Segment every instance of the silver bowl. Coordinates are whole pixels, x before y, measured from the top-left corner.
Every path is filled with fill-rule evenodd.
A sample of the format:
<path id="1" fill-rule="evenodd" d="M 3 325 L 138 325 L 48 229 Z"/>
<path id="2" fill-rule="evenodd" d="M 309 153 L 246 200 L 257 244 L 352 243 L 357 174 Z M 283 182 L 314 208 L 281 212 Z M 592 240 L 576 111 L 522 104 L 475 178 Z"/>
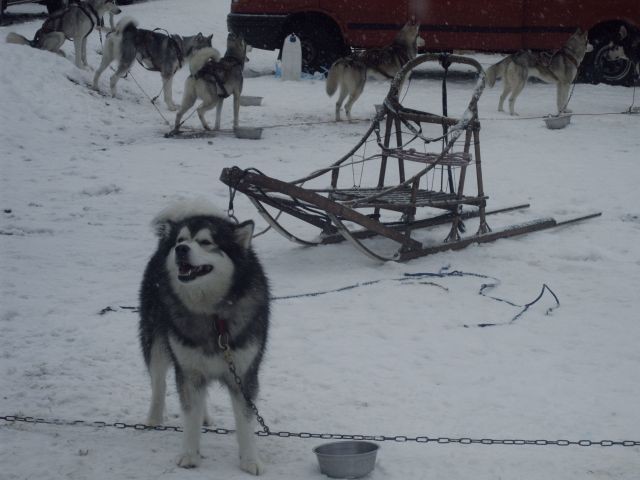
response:
<path id="1" fill-rule="evenodd" d="M 341 441 L 337 442 L 327 443 L 314 448 L 313 451 L 317 456 L 321 472 L 326 475 L 332 478 L 346 478 L 351 479 L 363 477 L 369 473 L 374 469 L 377 453 L 379 446 L 375 443 L 363 441 Z"/>
<path id="2" fill-rule="evenodd" d="M 549 115 L 543 118 L 548 129 L 561 129 L 566 127 L 570 123 L 571 119 L 571 114 L 561 114 L 559 115 Z"/>

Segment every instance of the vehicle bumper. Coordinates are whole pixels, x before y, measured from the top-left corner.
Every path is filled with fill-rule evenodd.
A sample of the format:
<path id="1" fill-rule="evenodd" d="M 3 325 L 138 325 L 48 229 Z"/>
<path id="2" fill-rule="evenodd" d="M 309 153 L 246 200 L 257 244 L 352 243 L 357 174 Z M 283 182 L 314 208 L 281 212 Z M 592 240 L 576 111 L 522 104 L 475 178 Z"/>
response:
<path id="1" fill-rule="evenodd" d="M 247 44 L 255 48 L 270 50 L 280 49 L 283 35 L 283 27 L 288 17 L 287 15 L 238 14 L 230 13 L 227 17 L 228 30 L 243 36 Z"/>

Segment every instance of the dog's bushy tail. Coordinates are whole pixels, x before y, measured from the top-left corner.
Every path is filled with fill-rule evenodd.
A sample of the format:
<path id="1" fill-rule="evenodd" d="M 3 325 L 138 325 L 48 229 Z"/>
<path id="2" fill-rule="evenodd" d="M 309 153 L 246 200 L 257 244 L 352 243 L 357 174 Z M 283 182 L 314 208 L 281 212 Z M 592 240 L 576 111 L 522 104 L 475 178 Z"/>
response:
<path id="1" fill-rule="evenodd" d="M 117 24 L 113 34 L 120 40 L 120 68 L 125 66 L 129 69 L 136 56 L 136 51 L 135 40 L 137 32 L 137 21 L 131 17 L 123 17 Z"/>
<path id="2" fill-rule="evenodd" d="M 22 45 L 34 46 L 33 45 L 33 40 L 29 40 L 29 39 L 21 35 L 14 32 L 10 32 L 7 34 L 6 41 L 8 43 Z"/>
<path id="3" fill-rule="evenodd" d="M 211 60 L 215 62 L 219 61 L 221 57 L 220 52 L 214 48 L 209 47 L 198 50 L 189 61 L 190 71 L 191 75 L 196 75 L 203 67 L 207 62 Z"/>
<path id="4" fill-rule="evenodd" d="M 491 88 L 495 85 L 496 80 L 500 78 L 504 75 L 505 69 L 510 58 L 508 57 L 489 67 L 486 71 L 486 80 L 487 86 Z"/>
<path id="5" fill-rule="evenodd" d="M 327 95 L 330 97 L 336 92 L 340 82 L 345 66 L 344 62 L 342 62 L 342 59 L 338 59 L 337 61 L 332 64 L 327 75 L 326 82 L 325 86 Z"/>

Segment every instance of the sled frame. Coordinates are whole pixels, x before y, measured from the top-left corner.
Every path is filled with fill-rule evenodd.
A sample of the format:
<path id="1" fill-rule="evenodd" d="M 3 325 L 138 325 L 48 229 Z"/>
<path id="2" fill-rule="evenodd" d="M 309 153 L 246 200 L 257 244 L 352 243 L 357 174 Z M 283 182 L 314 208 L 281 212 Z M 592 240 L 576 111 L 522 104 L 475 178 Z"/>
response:
<path id="1" fill-rule="evenodd" d="M 219 179 L 229 186 L 233 196 L 237 190 L 246 195 L 269 225 L 291 241 L 307 246 L 349 241 L 361 252 L 378 261 L 402 261 L 442 251 L 464 248 L 470 244 L 486 242 L 558 226 L 554 218 L 544 218 L 492 231 L 487 222 L 486 215 L 527 208 L 527 204 L 487 212 L 482 172 L 478 102 L 485 85 L 485 74 L 480 64 L 471 58 L 447 54 L 424 54 L 408 62 L 392 80 L 389 92 L 361 140 L 346 154 L 331 165 L 302 178 L 287 182 L 270 177 L 254 169 L 243 170 L 237 167 L 224 168 Z M 443 114 L 430 113 L 404 107 L 399 100 L 399 93 L 404 83 L 414 69 L 426 62 L 438 62 L 445 70 L 442 88 Z M 341 188 L 338 183 L 342 168 L 352 162 L 355 154 L 372 138 L 377 138 L 378 152 L 366 160 L 374 158 L 380 163 L 377 185 L 366 187 Z M 460 118 L 454 118 L 447 115 L 446 76 L 449 66 L 456 63 L 473 67 L 477 76 L 468 106 Z M 290 215 L 319 229 L 319 235 L 311 239 L 301 238 L 286 229 L 279 220 L 281 214 Z M 411 236 L 415 230 L 449 223 L 449 232 L 440 244 L 425 245 Z M 362 240 L 375 236 L 382 236 L 398 244 L 395 254 L 382 254 L 365 245 Z M 305 183 L 325 176 L 330 177 L 329 188 L 320 189 L 304 188 Z M 436 125 L 442 129 L 442 136 L 434 139 L 424 137 L 422 127 L 427 124 Z M 440 144 L 440 151 L 421 151 L 407 146 L 417 139 L 430 147 Z M 460 236 L 466 229 L 464 220 L 478 218 L 478 226 L 474 235 Z M 439 189 L 429 185 L 427 175 L 438 168 L 442 181 Z M 385 182 L 391 165 L 397 165 L 397 181 L 390 185 Z M 418 172 L 408 177 L 405 166 L 410 162 L 422 165 Z M 472 194 L 465 191 L 467 176 L 472 176 L 468 181 L 476 187 Z M 383 211 L 388 216 L 396 213 L 400 219 L 381 221 Z M 418 213 L 426 210 L 432 215 L 418 218 Z M 271 207 L 280 212 L 274 217 L 266 207 Z M 600 214 L 594 214 L 568 222 L 590 218 Z M 411 139 L 407 142 L 407 132 Z"/>

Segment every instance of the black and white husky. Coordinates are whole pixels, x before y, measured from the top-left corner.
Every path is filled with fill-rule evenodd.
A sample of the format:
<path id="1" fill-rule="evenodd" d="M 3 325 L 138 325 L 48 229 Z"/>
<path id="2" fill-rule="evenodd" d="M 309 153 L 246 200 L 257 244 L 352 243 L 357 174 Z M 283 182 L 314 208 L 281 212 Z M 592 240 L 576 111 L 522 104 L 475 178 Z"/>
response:
<path id="1" fill-rule="evenodd" d="M 254 402 L 258 392 L 258 373 L 266 344 L 269 324 L 269 290 L 267 278 L 251 246 L 254 223 L 249 221 L 236 225 L 204 200 L 178 201 L 164 210 L 151 223 L 159 238 L 158 246 L 145 271 L 140 293 L 140 340 L 145 361 L 151 378 L 152 396 L 148 419 L 149 425 L 163 424 L 167 371 L 173 363 L 182 413 L 184 433 L 183 452 L 177 460 L 178 465 L 189 468 L 198 466 L 201 462 L 200 447 L 201 426 L 209 421 L 205 406 L 208 384 L 216 379 L 228 388 L 232 402 L 236 425 L 241 469 L 257 476 L 264 471 L 255 444 L 255 420 L 224 359 L 223 346 L 228 345 L 245 394 Z"/>

